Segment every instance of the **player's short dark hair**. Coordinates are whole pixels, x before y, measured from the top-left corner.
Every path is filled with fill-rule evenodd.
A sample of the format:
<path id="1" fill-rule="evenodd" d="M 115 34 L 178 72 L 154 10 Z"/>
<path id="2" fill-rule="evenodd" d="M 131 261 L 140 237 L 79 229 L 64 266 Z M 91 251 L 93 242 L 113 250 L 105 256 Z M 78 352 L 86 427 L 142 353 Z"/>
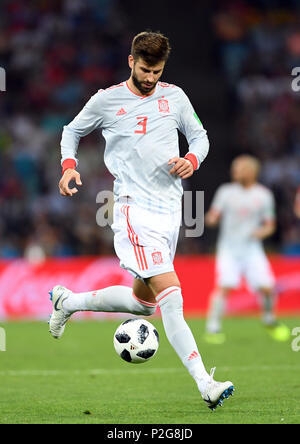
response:
<path id="1" fill-rule="evenodd" d="M 167 61 L 171 49 L 168 38 L 159 32 L 146 31 L 140 33 L 134 37 L 132 44 L 131 50 L 131 54 L 136 62 L 140 58 L 149 66 L 153 66 L 162 61 Z"/>

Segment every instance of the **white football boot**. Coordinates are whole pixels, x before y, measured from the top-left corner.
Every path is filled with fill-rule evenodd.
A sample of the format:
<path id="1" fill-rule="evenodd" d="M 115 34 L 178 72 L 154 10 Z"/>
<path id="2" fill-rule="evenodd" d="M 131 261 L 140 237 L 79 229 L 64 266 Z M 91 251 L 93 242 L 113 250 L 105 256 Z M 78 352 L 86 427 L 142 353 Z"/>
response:
<path id="1" fill-rule="evenodd" d="M 52 301 L 53 307 L 53 311 L 49 321 L 49 331 L 55 339 L 60 339 L 64 332 L 66 323 L 70 318 L 73 314 L 68 314 L 64 311 L 62 303 L 69 297 L 72 292 L 66 288 L 58 285 L 54 287 L 52 291 L 49 292 L 50 296 L 50 300 Z"/>
<path id="2" fill-rule="evenodd" d="M 222 408 L 224 399 L 228 399 L 230 395 L 232 396 L 235 389 L 233 383 L 229 381 L 223 382 L 225 383 L 214 381 L 213 377 L 216 368 L 211 368 L 210 378 L 204 391 L 202 395 L 203 400 L 207 403 L 207 405 L 212 411 L 216 409 L 218 405 Z"/>

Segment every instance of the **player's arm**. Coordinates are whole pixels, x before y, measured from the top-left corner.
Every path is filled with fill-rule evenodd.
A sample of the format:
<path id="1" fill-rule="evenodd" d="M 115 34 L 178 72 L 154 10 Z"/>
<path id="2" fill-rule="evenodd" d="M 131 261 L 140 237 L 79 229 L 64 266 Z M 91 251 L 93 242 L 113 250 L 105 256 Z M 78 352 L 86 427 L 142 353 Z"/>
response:
<path id="1" fill-rule="evenodd" d="M 101 108 L 101 93 L 98 92 L 90 99 L 82 110 L 69 125 L 64 126 L 61 141 L 61 153 L 62 177 L 59 183 L 60 194 L 64 196 L 71 196 L 79 191 L 76 187 L 70 188 L 70 182 L 74 180 L 77 185 L 82 185 L 80 175 L 76 170 L 78 163 L 78 161 L 76 157 L 80 140 L 83 137 L 89 134 L 94 130 L 101 127 L 103 119 L 100 112 Z"/>
<path id="2" fill-rule="evenodd" d="M 253 237 L 259 240 L 263 240 L 273 235 L 276 230 L 276 223 L 275 202 L 274 197 L 272 193 L 268 192 L 262 212 L 262 222 L 260 226 L 252 233 L 252 237 Z"/>
<path id="3" fill-rule="evenodd" d="M 295 198 L 294 207 L 294 212 L 297 217 L 300 218 L 300 187 L 299 187 Z"/>
<path id="4" fill-rule="evenodd" d="M 257 230 L 253 231 L 255 232 L 251 235 L 255 238 L 259 240 L 263 240 L 271 236 L 275 233 L 276 229 L 276 221 L 274 220 L 266 220 Z"/>
<path id="5" fill-rule="evenodd" d="M 185 136 L 189 145 L 189 150 L 184 158 L 175 157 L 169 161 L 169 165 L 173 163 L 175 164 L 170 171 L 171 174 L 178 174 L 183 180 L 191 176 L 196 169 L 197 171 L 209 152 L 209 143 L 206 131 L 197 115 L 188 98 L 181 89 L 180 94 L 180 107 L 178 117 L 178 128 Z"/>
<path id="6" fill-rule="evenodd" d="M 215 227 L 219 224 L 221 217 L 221 212 L 214 208 L 211 208 L 205 215 L 205 224 L 206 226 L 211 228 Z"/>
<path id="7" fill-rule="evenodd" d="M 212 228 L 217 226 L 221 220 L 223 211 L 226 206 L 226 199 L 228 194 L 226 191 L 226 186 L 222 184 L 217 190 L 214 196 L 209 210 L 205 215 L 205 225 L 208 227 Z"/>

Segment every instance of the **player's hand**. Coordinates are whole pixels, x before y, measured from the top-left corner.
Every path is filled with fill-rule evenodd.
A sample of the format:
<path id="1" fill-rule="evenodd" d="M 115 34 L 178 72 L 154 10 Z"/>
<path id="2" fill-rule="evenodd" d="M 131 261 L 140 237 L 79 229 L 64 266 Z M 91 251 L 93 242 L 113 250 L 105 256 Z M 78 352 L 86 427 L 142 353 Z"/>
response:
<path id="1" fill-rule="evenodd" d="M 175 158 L 170 159 L 168 163 L 168 165 L 175 164 L 171 170 L 168 172 L 171 174 L 175 174 L 179 176 L 183 179 L 186 179 L 192 176 L 194 172 L 194 168 L 193 167 L 192 162 L 186 159 L 177 157 L 173 157 Z"/>
<path id="2" fill-rule="evenodd" d="M 214 227 L 217 226 L 220 220 L 220 213 L 214 209 L 210 209 L 205 215 L 205 222 L 206 226 L 210 227 Z"/>
<path id="3" fill-rule="evenodd" d="M 263 240 L 273 235 L 276 230 L 276 225 L 275 221 L 271 220 L 273 221 L 268 221 L 263 224 L 262 226 L 257 229 L 252 233 L 251 237 L 258 240 Z"/>
<path id="4" fill-rule="evenodd" d="M 81 186 L 82 184 L 80 177 L 80 175 L 75 169 L 69 168 L 64 173 L 59 183 L 59 186 L 60 194 L 64 196 L 72 196 L 78 192 L 78 188 L 74 187 L 70 189 L 69 187 L 69 183 L 73 180 L 75 180 L 76 185 L 77 185 Z"/>

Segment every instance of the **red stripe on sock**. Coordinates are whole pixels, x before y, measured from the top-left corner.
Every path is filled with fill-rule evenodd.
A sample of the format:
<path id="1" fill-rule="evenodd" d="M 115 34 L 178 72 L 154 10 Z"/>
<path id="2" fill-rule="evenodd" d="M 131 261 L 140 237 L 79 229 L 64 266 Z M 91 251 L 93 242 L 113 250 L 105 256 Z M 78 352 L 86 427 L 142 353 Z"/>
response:
<path id="1" fill-rule="evenodd" d="M 162 293 L 164 293 L 162 292 L 166 290 L 164 290 L 157 295 L 156 298 L 157 302 L 161 302 L 161 300 L 165 298 L 167 296 L 173 292 L 178 291 L 179 287 L 178 288 L 171 290 L 166 294 L 164 295 L 159 299 L 157 299 L 160 294 Z"/>
<path id="2" fill-rule="evenodd" d="M 155 303 L 146 302 L 146 301 L 140 299 L 133 293 L 132 292 L 133 297 L 140 303 L 143 305 L 154 308 L 155 307 L 158 305 Z"/>

